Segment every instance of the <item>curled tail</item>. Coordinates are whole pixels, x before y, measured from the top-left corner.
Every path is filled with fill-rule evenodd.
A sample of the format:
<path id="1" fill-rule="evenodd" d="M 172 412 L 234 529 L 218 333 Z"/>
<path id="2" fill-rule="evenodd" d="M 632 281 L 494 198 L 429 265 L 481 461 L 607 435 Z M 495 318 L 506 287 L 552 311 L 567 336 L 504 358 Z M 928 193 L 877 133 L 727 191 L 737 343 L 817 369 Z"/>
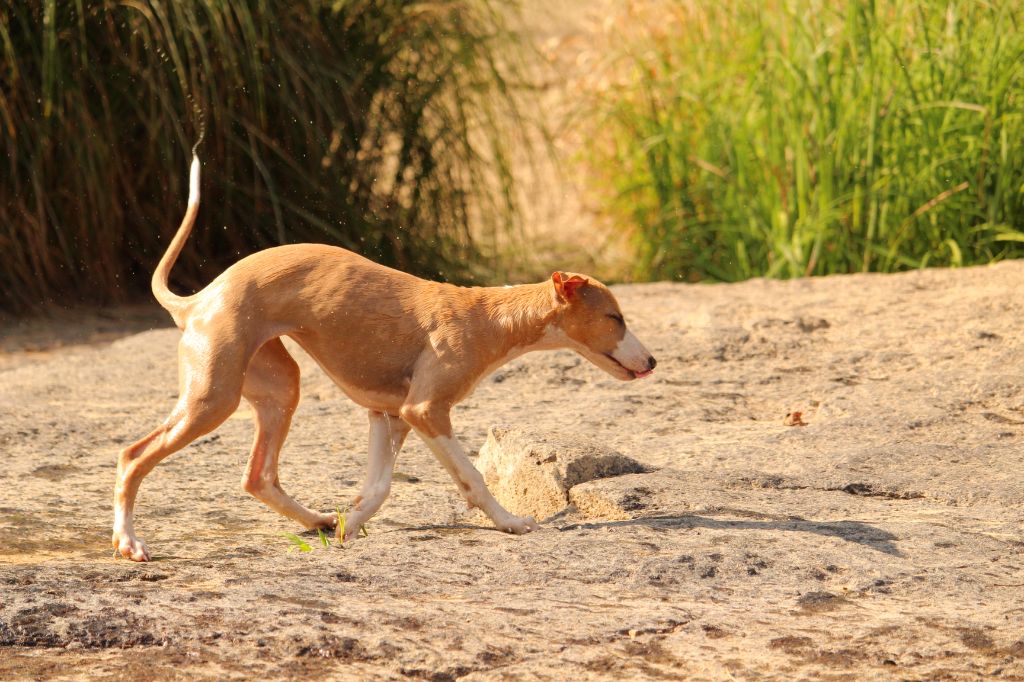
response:
<path id="1" fill-rule="evenodd" d="M 155 297 L 162 307 L 168 311 L 178 327 L 182 328 L 190 297 L 184 297 L 174 294 L 168 287 L 169 274 L 191 232 L 199 207 L 200 162 L 194 149 L 190 172 L 190 188 L 187 208 L 181 223 L 168 248 L 159 262 L 152 276 L 151 287 Z"/>

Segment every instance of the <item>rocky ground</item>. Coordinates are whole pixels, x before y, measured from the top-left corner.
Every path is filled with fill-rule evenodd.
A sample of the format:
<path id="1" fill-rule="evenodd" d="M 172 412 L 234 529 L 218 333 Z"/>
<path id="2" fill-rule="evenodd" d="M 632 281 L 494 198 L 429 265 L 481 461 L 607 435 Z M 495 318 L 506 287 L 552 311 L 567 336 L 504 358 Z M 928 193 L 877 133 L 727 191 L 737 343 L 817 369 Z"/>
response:
<path id="1" fill-rule="evenodd" d="M 176 399 L 175 328 L 144 329 L 161 317 L 134 309 L 95 318 L 3 326 L 0 383 L 0 678 L 238 679 L 260 677 L 507 679 L 1024 679 L 1024 377 L 1021 372 L 1024 262 L 985 268 L 724 285 L 636 284 L 615 289 L 631 326 L 660 360 L 652 378 L 620 384 L 568 351 L 528 355 L 495 372 L 456 413 L 457 433 L 472 450 L 482 447 L 491 426 L 514 425 L 561 442 L 597 442 L 641 463 L 643 472 L 572 481 L 566 497 L 576 503 L 550 517 L 540 531 L 519 538 L 500 534 L 464 508 L 454 486 L 420 441 L 412 437 L 400 457 L 392 497 L 369 526 L 369 537 L 338 549 L 306 534 L 311 552 L 296 551 L 283 535 L 298 529 L 245 494 L 239 486 L 253 425 L 245 405 L 217 431 L 162 463 L 143 484 L 137 525 L 156 558 L 143 566 L 110 557 L 110 501 L 116 450 L 161 421 Z M 366 418 L 302 355 L 303 399 L 283 455 L 282 482 L 297 498 L 325 511 L 354 497 L 365 460 Z M 784 426 L 786 415 L 797 410 L 806 426 Z"/>

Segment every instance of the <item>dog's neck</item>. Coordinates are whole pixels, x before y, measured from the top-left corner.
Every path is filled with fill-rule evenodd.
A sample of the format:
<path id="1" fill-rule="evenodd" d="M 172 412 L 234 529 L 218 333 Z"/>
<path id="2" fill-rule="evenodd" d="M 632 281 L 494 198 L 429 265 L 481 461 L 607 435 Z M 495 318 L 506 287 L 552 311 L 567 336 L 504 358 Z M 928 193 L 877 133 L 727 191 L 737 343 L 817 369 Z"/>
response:
<path id="1" fill-rule="evenodd" d="M 501 354 L 516 350 L 524 351 L 559 346 L 552 339 L 553 326 L 559 314 L 550 282 L 506 287 L 484 288 L 484 305 L 497 337 L 505 339 Z"/>

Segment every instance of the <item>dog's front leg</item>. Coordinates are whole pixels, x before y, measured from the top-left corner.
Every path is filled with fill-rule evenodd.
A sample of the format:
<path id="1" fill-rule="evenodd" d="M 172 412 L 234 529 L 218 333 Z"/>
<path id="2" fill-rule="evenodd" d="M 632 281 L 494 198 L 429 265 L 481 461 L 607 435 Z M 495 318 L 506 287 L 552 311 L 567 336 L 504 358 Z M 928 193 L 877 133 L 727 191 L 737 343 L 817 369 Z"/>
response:
<path id="1" fill-rule="evenodd" d="M 376 513 L 389 494 L 393 469 L 398 454 L 410 429 L 409 425 L 403 420 L 384 413 L 371 410 L 369 414 L 370 427 L 368 456 L 366 478 L 362 488 L 346 518 L 344 537 L 340 537 L 342 530 L 339 525 L 338 531 L 339 539 L 345 541 L 355 539 L 362 525 Z"/>
<path id="2" fill-rule="evenodd" d="M 412 427 L 428 446 L 459 487 L 460 491 L 470 505 L 480 508 L 500 530 L 516 534 L 524 534 L 537 529 L 540 525 L 531 517 L 518 517 L 505 510 L 487 489 L 483 477 L 468 458 L 462 446 L 453 434 L 449 414 L 449 406 L 426 401 L 402 407 L 400 416 Z"/>

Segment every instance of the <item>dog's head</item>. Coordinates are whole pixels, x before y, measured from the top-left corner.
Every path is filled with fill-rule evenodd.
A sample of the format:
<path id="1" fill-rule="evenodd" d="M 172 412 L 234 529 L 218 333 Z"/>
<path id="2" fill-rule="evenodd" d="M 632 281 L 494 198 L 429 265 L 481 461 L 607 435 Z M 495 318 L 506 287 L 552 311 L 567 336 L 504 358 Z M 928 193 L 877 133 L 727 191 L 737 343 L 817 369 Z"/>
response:
<path id="1" fill-rule="evenodd" d="M 551 276 L 552 294 L 559 312 L 555 323 L 567 338 L 565 345 L 614 377 L 621 380 L 630 380 L 649 376 L 657 363 L 650 353 L 628 328 L 618 304 L 610 290 L 600 282 L 575 273 L 555 272 Z"/>

